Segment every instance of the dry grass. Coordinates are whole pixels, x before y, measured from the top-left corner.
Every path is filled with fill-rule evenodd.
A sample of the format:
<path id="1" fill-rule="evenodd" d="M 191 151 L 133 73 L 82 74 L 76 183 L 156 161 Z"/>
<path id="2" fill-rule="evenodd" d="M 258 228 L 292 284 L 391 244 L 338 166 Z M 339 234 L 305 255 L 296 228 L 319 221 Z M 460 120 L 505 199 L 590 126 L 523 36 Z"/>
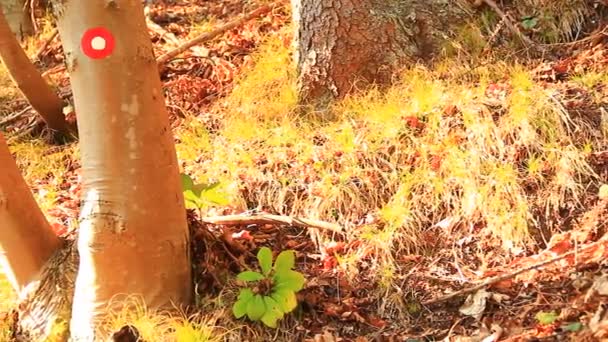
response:
<path id="1" fill-rule="evenodd" d="M 137 297 L 132 297 L 128 298 L 117 298 L 115 309 L 109 312 L 108 323 L 105 328 L 110 332 L 114 332 L 119 330 L 124 326 L 128 324 L 136 328 L 142 340 L 153 342 L 167 342 L 171 341 L 182 342 L 209 342 L 220 341 L 229 334 L 234 334 L 234 331 L 229 331 L 224 328 L 215 326 L 213 322 L 218 318 L 217 314 L 214 316 L 203 317 L 198 315 L 190 316 L 183 313 L 178 314 L 166 312 L 159 312 L 147 309 L 142 300 Z"/>
<path id="2" fill-rule="evenodd" d="M 292 68 L 279 39 L 269 42 L 256 58 L 259 62 L 240 81 L 234 92 L 220 108 L 228 108 L 222 131 L 205 137 L 205 146 L 196 151 L 198 163 L 185 166 L 203 177 L 229 181 L 234 189 L 246 189 L 235 195 L 235 205 L 244 209 L 264 209 L 283 214 L 305 216 L 338 222 L 348 228 L 348 241 L 362 241 L 365 248 L 357 248 L 343 258 L 343 266 L 354 278 L 358 262 L 370 262 L 378 280 L 389 285 L 400 272 L 394 256 L 433 250 L 434 242 L 425 240 L 426 231 L 452 238 L 466 237 L 475 228 L 487 243 L 513 253 L 536 248 L 530 232 L 542 223 L 554 221 L 553 216 L 567 202 L 577 202 L 589 186 L 597 185 L 596 175 L 585 160 L 589 153 L 605 138 L 592 135 L 598 131 L 584 120 L 572 120 L 557 94 L 536 84 L 525 67 L 497 62 L 471 71 L 458 60 L 447 60 L 433 70 L 415 66 L 401 76 L 402 81 L 387 92 L 371 91 L 351 97 L 335 106 L 336 121 L 323 124 L 304 123 L 290 115 L 295 107 Z M 506 91 L 497 95 L 492 104 L 486 104 L 486 88 L 498 81 L 505 83 Z M 443 232 L 434 224 L 447 219 L 451 224 Z M 588 75 L 586 82 L 596 83 L 605 76 Z M 412 126 L 423 125 L 422 131 Z"/>
<path id="3" fill-rule="evenodd" d="M 269 38 L 253 59 L 254 63 L 239 78 L 233 92 L 214 108 L 221 120 L 219 131 L 212 130 L 201 120 L 190 116 L 177 131 L 177 150 L 183 169 L 202 182 L 219 180 L 230 197 L 235 210 L 257 209 L 336 222 L 347 228 L 346 242 L 356 245 L 339 258 L 339 267 L 354 279 L 362 273 L 379 284 L 377 295 L 393 306 L 406 305 L 395 295 L 401 293 L 396 281 L 405 273 L 397 259 L 404 255 L 432 253 L 444 242 L 451 242 L 467 237 L 477 239 L 479 248 L 491 246 L 507 256 L 537 248 L 531 233 L 542 225 L 555 232 L 562 228 L 554 222 L 556 213 L 567 203 L 581 208 L 580 200 L 588 188 L 597 186 L 598 180 L 585 158 L 608 137 L 583 119 L 574 119 L 564 107 L 558 94 L 535 83 L 525 66 L 496 61 L 470 70 L 465 61 L 457 58 L 441 62 L 432 70 L 415 65 L 401 75 L 401 82 L 385 92 L 374 90 L 352 96 L 334 106 L 335 121 L 323 123 L 304 122 L 293 115 L 296 105 L 293 66 L 285 39 L 278 35 Z M 127 324 L 135 326 L 146 341 L 214 341 L 234 332 L 216 329 L 214 321 L 221 316 L 223 324 L 237 324 L 229 319 L 230 299 L 203 307 L 203 316 L 193 319 L 180 315 L 151 312 L 135 300 L 126 302 L 112 314 L 109 329 L 116 330 Z M 56 179 L 65 169 L 63 158 L 75 157 L 75 150 L 42 158 L 45 147 L 34 142 L 11 146 L 27 180 Z M 578 74 L 575 81 L 590 89 L 607 80 L 605 72 Z M 462 32 L 463 41 L 477 41 L 479 50 L 484 47 L 479 28 L 472 26 Z M 48 189 L 42 204 L 51 205 L 55 188 L 51 181 L 41 187 Z M 498 83 L 496 94 L 488 97 L 487 88 Z M 321 246 L 334 237 L 319 236 Z"/>
<path id="4" fill-rule="evenodd" d="M 592 14 L 592 9 L 588 1 L 584 0 L 514 0 L 514 4 L 522 15 L 537 15 L 539 18 L 539 30 L 542 37 L 546 42 L 553 43 L 563 40 L 575 40 L 580 38 L 581 32 L 587 20 Z"/>

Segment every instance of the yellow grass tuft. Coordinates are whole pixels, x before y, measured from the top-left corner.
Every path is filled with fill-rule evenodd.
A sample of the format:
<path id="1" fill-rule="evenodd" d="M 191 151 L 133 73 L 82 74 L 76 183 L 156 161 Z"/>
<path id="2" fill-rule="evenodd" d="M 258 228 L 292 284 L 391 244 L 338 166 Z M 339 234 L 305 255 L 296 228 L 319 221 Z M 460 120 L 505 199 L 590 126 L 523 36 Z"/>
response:
<path id="1" fill-rule="evenodd" d="M 245 70 L 243 74 L 236 79 L 236 86 L 226 100 L 230 105 L 223 108 L 227 116 L 252 119 L 257 118 L 267 120 L 283 118 L 291 113 L 295 107 L 297 100 L 295 89 L 295 78 L 294 71 L 291 65 L 290 46 L 280 33 L 269 37 L 252 56 L 252 66 Z"/>
<path id="2" fill-rule="evenodd" d="M 214 317 L 207 318 L 199 316 L 188 316 L 182 312 L 180 313 L 173 313 L 150 310 L 146 307 L 141 298 L 135 296 L 131 296 L 127 298 L 118 298 L 112 305 L 113 309 L 109 311 L 107 320 L 108 324 L 103 328 L 110 333 L 118 331 L 124 326 L 129 325 L 137 329 L 142 340 L 153 342 L 208 342 L 221 341 L 227 332 L 220 328 L 213 325 Z"/>

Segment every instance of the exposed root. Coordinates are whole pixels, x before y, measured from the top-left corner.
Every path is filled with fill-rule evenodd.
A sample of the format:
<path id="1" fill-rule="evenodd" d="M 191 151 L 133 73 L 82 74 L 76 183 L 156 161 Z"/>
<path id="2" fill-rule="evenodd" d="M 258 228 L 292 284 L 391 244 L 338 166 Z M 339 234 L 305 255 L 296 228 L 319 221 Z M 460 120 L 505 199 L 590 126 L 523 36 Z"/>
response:
<path id="1" fill-rule="evenodd" d="M 24 337 L 30 341 L 44 341 L 50 338 L 59 340 L 66 339 L 69 333 L 69 325 L 74 285 L 78 263 L 78 255 L 74 241 L 65 241 L 64 246 L 57 251 L 49 260 L 41 273 L 39 280 L 31 283 L 20 295 L 18 311 L 19 315 L 19 328 L 18 335 Z"/>

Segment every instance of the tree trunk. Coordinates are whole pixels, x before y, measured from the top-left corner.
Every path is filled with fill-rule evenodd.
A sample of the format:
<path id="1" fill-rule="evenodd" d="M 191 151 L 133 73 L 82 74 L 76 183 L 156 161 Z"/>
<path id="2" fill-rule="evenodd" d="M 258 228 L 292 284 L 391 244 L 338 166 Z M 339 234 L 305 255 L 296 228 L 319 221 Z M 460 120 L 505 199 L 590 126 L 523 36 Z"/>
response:
<path id="1" fill-rule="evenodd" d="M 21 175 L 17 167 L 2 135 L 0 135 L 0 164 L 2 169 L 0 176 L 0 261 L 14 289 L 19 292 L 33 281 L 37 280 L 43 267 L 49 258 L 59 246 L 59 239 L 52 230 L 45 217 L 39 208 L 30 190 Z"/>
<path id="2" fill-rule="evenodd" d="M 102 1 L 58 0 L 54 4 L 74 96 L 75 108 L 77 114 L 83 175 L 83 199 L 78 240 L 79 267 L 76 280 L 71 327 L 72 338 L 78 341 L 92 341 L 102 337 L 101 327 L 107 307 L 115 295 L 140 295 L 149 308 L 171 308 L 172 304 L 190 304 L 192 295 L 191 272 L 189 249 L 189 235 L 174 143 L 152 46 L 147 30 L 141 1 Z M 96 38 L 81 47 L 81 38 L 88 35 L 88 29 L 102 27 L 113 36 L 115 42 L 113 51 L 110 37 Z M 108 55 L 96 59 L 88 57 L 101 51 L 108 51 Z"/>
<path id="3" fill-rule="evenodd" d="M 63 135 L 68 135 L 75 132 L 75 129 L 68 124 L 63 113 L 63 101 L 58 97 L 36 69 L 27 56 L 11 31 L 4 15 L 0 9 L 0 57 L 8 70 L 11 77 L 19 89 L 31 105 L 41 116 L 49 128 Z"/>
<path id="4" fill-rule="evenodd" d="M 34 29 L 31 17 L 25 0 L 0 0 L 0 6 L 4 11 L 9 27 L 17 38 L 22 41 L 27 37 L 33 34 Z"/>
<path id="5" fill-rule="evenodd" d="M 464 14 L 459 6 L 444 0 L 292 0 L 292 12 L 295 29 L 294 39 L 295 49 L 295 57 L 298 73 L 298 89 L 301 104 L 307 105 L 311 104 L 320 109 L 324 109 L 332 100 L 344 97 L 354 89 L 373 84 L 381 85 L 390 83 L 394 70 L 418 59 L 427 59 L 432 57 L 449 31 L 450 23 L 459 22 Z"/>

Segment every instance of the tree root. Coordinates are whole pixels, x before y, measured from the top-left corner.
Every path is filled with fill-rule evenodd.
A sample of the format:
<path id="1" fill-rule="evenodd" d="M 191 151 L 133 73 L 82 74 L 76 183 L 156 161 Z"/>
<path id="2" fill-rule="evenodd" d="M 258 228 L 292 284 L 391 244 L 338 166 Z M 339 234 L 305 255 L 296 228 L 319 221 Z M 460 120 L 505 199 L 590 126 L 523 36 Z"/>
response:
<path id="1" fill-rule="evenodd" d="M 67 340 L 69 333 L 69 326 L 76 273 L 78 265 L 78 258 L 75 241 L 65 241 L 63 246 L 50 258 L 45 267 L 41 272 L 39 279 L 33 282 L 20 293 L 18 309 L 19 318 L 17 335 L 29 341 L 43 341 L 47 340 L 58 341 Z"/>

